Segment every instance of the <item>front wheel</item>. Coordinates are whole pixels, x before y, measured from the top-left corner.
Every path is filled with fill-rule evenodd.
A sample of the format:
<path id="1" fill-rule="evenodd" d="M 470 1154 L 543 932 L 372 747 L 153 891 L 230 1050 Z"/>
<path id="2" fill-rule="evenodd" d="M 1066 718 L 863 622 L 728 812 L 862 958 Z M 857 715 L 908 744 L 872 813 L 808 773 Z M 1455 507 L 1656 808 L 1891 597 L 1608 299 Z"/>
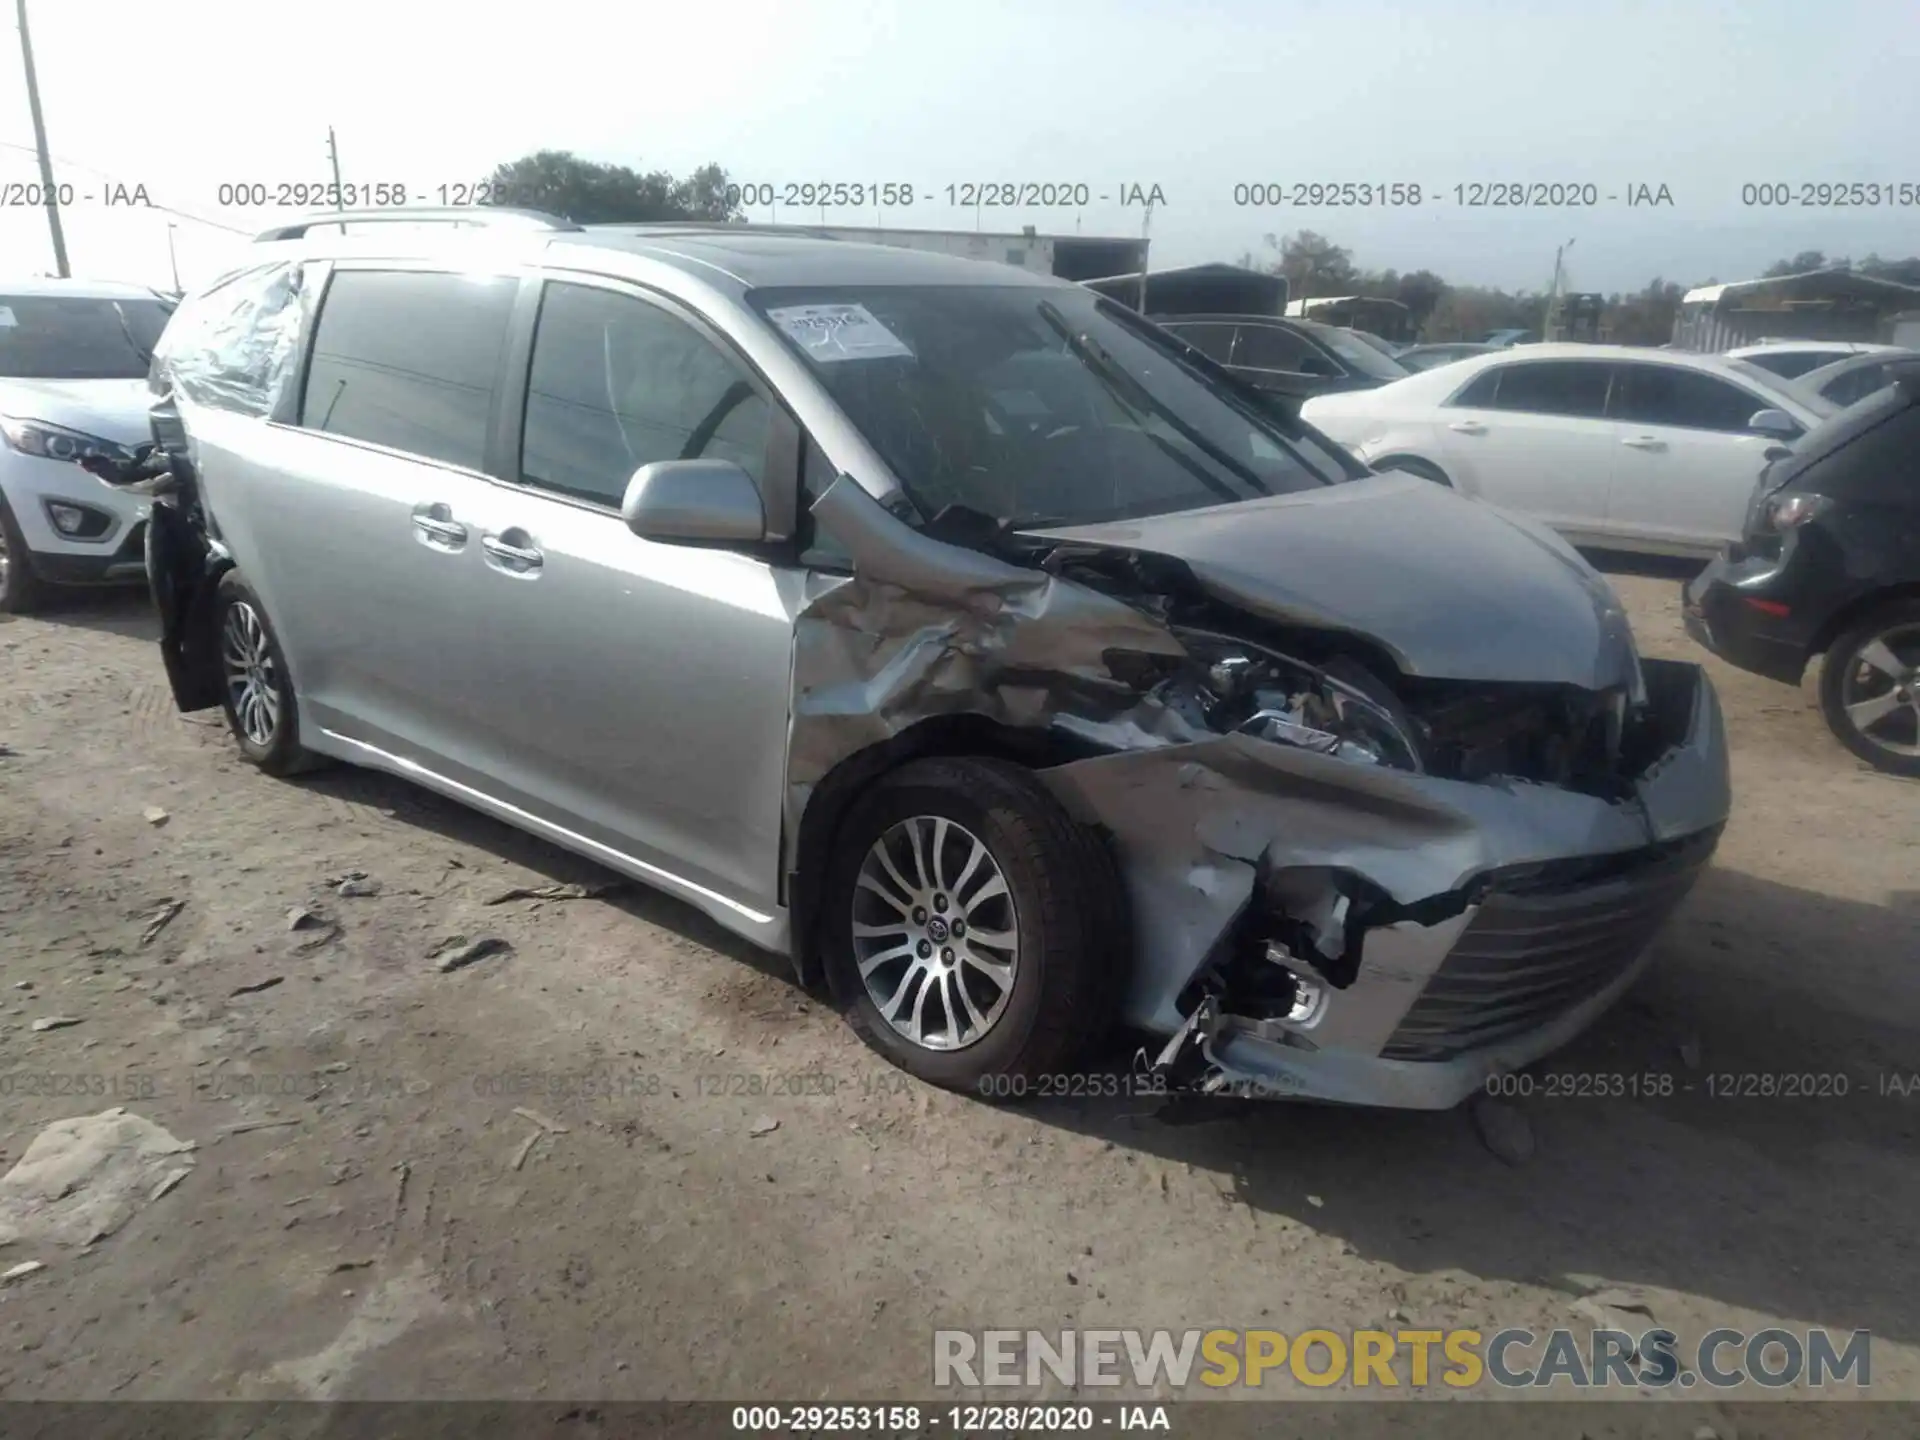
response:
<path id="1" fill-rule="evenodd" d="M 1894 602 L 1875 610 L 1838 637 L 1829 648 L 1819 686 L 1823 715 L 1834 734 L 1851 752 L 1883 772 L 1920 778 L 1920 600 Z"/>
<path id="2" fill-rule="evenodd" d="M 45 587 L 32 569 L 26 543 L 4 497 L 0 495 L 0 614 L 32 614 L 40 608 L 45 598 Z"/>
<path id="3" fill-rule="evenodd" d="M 1117 872 L 1102 839 L 1069 817 L 1030 773 L 1007 763 L 974 759 L 931 759 L 911 763 L 877 781 L 841 826 L 827 881 L 823 960 L 834 997 L 863 1041 L 895 1064 L 932 1084 L 988 1096 L 1020 1095 L 1039 1077 L 1061 1074 L 1107 1032 L 1129 970 L 1126 906 Z"/>

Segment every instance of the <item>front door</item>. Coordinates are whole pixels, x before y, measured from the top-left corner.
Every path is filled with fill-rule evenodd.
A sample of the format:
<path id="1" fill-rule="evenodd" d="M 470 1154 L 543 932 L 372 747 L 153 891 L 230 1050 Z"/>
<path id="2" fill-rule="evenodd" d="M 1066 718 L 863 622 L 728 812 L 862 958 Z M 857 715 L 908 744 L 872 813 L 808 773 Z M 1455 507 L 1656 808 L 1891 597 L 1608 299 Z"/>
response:
<path id="1" fill-rule="evenodd" d="M 1781 440 L 1750 431 L 1748 422 L 1758 410 L 1777 407 L 1776 403 L 1719 377 L 1681 366 L 1627 363 L 1620 367 L 1610 408 L 1622 423 L 1621 450 L 1609 498 L 1609 528 L 1615 533 L 1678 548 L 1710 550 L 1741 535 L 1745 514 L 1769 447 Z"/>
<path id="2" fill-rule="evenodd" d="M 804 571 L 763 553 L 648 542 L 629 532 L 618 511 L 633 471 L 653 461 L 687 458 L 731 459 L 766 486 L 797 483 L 798 474 L 773 475 L 768 457 L 774 410 L 764 387 L 709 330 L 669 305 L 616 282 L 546 282 L 528 364 L 524 429 L 513 482 L 494 485 L 473 518 L 481 585 L 470 625 L 489 696 L 487 766 L 499 798 L 682 883 L 701 903 L 763 918 L 777 907 L 794 616 L 803 604 Z"/>

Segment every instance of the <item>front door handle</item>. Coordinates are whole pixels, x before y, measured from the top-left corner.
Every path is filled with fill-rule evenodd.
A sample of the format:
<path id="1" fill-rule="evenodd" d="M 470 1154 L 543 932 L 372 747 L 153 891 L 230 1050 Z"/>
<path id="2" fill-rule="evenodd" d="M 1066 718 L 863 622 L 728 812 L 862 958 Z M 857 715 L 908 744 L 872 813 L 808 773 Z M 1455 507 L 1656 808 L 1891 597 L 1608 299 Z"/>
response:
<path id="1" fill-rule="evenodd" d="M 1449 429 L 1456 432 L 1471 435 L 1481 435 L 1486 433 L 1487 428 L 1483 423 L 1472 421 L 1461 421 L 1449 423 Z"/>
<path id="2" fill-rule="evenodd" d="M 458 549 L 467 541 L 469 531 L 465 525 L 454 520 L 449 507 L 442 502 L 417 506 L 411 516 L 411 522 L 425 544 L 435 548 Z"/>
<path id="3" fill-rule="evenodd" d="M 1626 447 L 1649 451 L 1663 451 L 1666 447 L 1666 442 L 1655 437 L 1649 436 L 1628 437 L 1622 441 Z"/>
<path id="4" fill-rule="evenodd" d="M 496 567 L 516 575 L 527 575 L 537 572 L 544 563 L 543 552 L 534 545 L 524 531 L 513 529 L 498 535 L 486 534 L 481 537 L 481 545 L 489 559 Z"/>

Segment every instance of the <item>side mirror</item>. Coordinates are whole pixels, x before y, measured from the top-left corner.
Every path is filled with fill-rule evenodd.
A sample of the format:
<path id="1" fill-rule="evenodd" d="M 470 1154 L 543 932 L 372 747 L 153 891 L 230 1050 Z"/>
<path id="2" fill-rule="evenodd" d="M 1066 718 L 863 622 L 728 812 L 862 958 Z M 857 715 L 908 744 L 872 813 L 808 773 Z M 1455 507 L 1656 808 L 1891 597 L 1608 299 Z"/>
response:
<path id="1" fill-rule="evenodd" d="M 1796 438 L 1802 433 L 1800 425 L 1786 411 L 1775 408 L 1767 408 L 1754 413 L 1747 422 L 1749 430 L 1762 435 L 1766 435 L 1788 440 Z"/>
<path id="2" fill-rule="evenodd" d="M 658 542 L 692 544 L 751 544 L 765 539 L 766 522 L 761 495 L 753 479 L 734 462 L 715 459 L 657 461 L 641 467 L 630 480 L 623 496 L 622 517 L 630 531 L 641 538 Z"/>

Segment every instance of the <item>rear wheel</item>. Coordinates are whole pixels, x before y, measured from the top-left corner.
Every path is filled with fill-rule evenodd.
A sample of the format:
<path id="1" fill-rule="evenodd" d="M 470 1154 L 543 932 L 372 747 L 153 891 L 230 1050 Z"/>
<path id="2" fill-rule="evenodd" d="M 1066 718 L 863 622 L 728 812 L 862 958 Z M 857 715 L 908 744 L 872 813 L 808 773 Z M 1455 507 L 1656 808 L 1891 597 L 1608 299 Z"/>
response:
<path id="1" fill-rule="evenodd" d="M 1127 975 L 1126 904 L 1116 870 L 1101 838 L 1072 820 L 1029 773 L 1005 762 L 935 758 L 909 764 L 877 781 L 844 821 L 828 876 L 824 922 L 825 970 L 836 1000 L 867 1044 L 902 1068 L 934 1084 L 995 1098 L 1027 1094 L 1038 1077 L 1061 1074 L 1106 1033 Z"/>
<path id="2" fill-rule="evenodd" d="M 1820 682 L 1820 699 L 1824 717 L 1836 737 L 1854 754 L 1884 772 L 1920 778 L 1920 599 L 1892 603 L 1876 610 L 1838 637 L 1829 648 Z"/>
<path id="3" fill-rule="evenodd" d="M 219 582 L 216 611 L 222 706 L 242 754 L 263 771 L 281 777 L 315 767 L 320 759 L 299 745 L 297 705 L 284 657 L 259 598 L 236 572 L 229 571 Z"/>
<path id="4" fill-rule="evenodd" d="M 0 613 L 27 614 L 35 612 L 46 599 L 46 586 L 32 570 L 26 544 L 15 519 L 4 498 L 0 496 Z"/>

